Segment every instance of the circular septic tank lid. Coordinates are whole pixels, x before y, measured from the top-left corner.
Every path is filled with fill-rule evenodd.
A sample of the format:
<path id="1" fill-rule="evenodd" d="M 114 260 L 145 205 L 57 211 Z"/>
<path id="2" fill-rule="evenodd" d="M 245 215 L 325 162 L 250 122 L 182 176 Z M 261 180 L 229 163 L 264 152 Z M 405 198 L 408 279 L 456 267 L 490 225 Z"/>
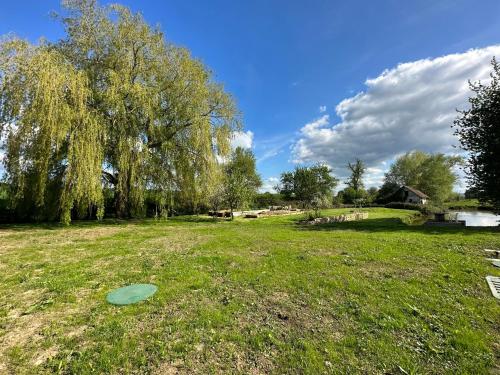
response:
<path id="1" fill-rule="evenodd" d="M 110 303 L 116 305 L 126 305 L 133 304 L 146 299 L 153 295 L 157 291 L 157 287 L 152 284 L 133 284 L 128 286 L 119 288 L 112 291 L 107 294 L 106 300 Z"/>

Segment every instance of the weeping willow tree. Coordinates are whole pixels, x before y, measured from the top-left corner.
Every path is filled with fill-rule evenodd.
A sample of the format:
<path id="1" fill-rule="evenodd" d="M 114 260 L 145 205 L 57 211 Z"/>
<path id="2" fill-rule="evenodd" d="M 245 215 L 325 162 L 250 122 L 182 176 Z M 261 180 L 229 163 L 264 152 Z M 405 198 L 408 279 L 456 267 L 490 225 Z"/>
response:
<path id="1" fill-rule="evenodd" d="M 71 208 L 96 207 L 98 218 L 103 215 L 101 179 L 104 129 L 98 113 L 87 106 L 92 94 L 87 76 L 72 65 L 56 50 L 46 45 L 33 47 L 16 39 L 3 43 L 1 52 L 2 62 L 1 69 L 0 130 L 6 133 L 6 168 L 8 181 L 13 191 L 13 196 L 16 201 L 22 201 L 34 207 L 44 208 L 53 190 L 58 190 L 59 211 L 63 221 L 69 221 Z"/>
<path id="2" fill-rule="evenodd" d="M 116 214 L 120 217 L 139 217 L 144 211 L 145 191 L 154 192 L 160 206 L 169 206 L 174 196 L 189 200 L 195 206 L 203 202 L 219 167 L 216 156 L 226 156 L 230 150 L 231 133 L 240 128 L 239 115 L 232 99 L 212 78 L 211 74 L 201 62 L 191 57 L 187 50 L 168 43 L 159 29 L 150 27 L 139 14 L 132 14 L 128 8 L 117 5 L 102 7 L 92 0 L 72 0 L 63 3 L 66 12 L 56 17 L 65 25 L 66 38 L 56 43 L 42 42 L 37 46 L 11 37 L 0 44 L 0 132 L 7 138 L 5 162 L 8 182 L 12 190 L 15 204 L 23 204 L 39 215 L 43 211 L 46 217 L 58 215 L 63 222 L 69 222 L 74 214 L 103 216 L 103 188 L 107 185 L 113 192 Z"/>

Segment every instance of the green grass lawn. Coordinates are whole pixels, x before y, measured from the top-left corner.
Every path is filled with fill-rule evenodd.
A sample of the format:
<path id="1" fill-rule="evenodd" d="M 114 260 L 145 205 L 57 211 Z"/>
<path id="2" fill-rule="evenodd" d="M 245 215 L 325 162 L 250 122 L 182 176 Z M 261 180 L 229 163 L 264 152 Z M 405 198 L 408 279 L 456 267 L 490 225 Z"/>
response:
<path id="1" fill-rule="evenodd" d="M 482 204 L 476 199 L 462 199 L 464 200 L 446 202 L 444 203 L 444 207 L 450 209 L 461 209 L 465 210 L 486 209 L 491 209 L 491 207 L 487 205 Z"/>
<path id="2" fill-rule="evenodd" d="M 0 228 L 0 373 L 113 373 L 117 374 L 138 373 L 168 374 L 183 373 L 296 373 L 485 374 L 500 371 L 500 301 L 493 298 L 485 281 L 486 274 L 500 276 L 500 272 L 485 261 L 482 248 L 500 248 L 500 232 L 488 229 L 423 227 L 409 224 L 414 211 L 369 209 L 370 217 L 365 221 L 310 227 L 297 226 L 300 215 L 215 223 L 203 217 L 178 218 L 174 220 L 109 223 L 76 223 L 69 227 L 51 226 L 13 226 Z M 155 283 L 159 288 L 153 299 L 134 305 L 119 308 L 106 303 L 105 296 L 111 290 L 132 283 Z"/>

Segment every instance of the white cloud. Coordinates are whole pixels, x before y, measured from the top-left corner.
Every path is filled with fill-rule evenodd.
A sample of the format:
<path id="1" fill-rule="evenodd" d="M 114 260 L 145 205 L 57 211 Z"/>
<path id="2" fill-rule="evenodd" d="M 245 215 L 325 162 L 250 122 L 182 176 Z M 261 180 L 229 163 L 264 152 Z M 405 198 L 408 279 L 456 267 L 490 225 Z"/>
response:
<path id="1" fill-rule="evenodd" d="M 234 149 L 238 147 L 241 147 L 247 149 L 252 148 L 254 135 L 252 131 L 249 130 L 245 132 L 242 131 L 234 132 L 232 137 L 231 144 L 232 148 Z"/>
<path id="2" fill-rule="evenodd" d="M 328 125 L 329 121 L 329 115 L 324 115 L 311 122 L 306 124 L 301 130 L 301 132 L 306 133 L 312 132 L 325 126 Z"/>
<path id="3" fill-rule="evenodd" d="M 321 113 L 326 112 L 327 108 L 327 107 L 323 105 L 319 107 L 319 112 Z"/>
<path id="4" fill-rule="evenodd" d="M 276 193 L 276 190 L 273 188 L 279 183 L 279 179 L 276 177 L 270 177 L 263 180 L 263 183 L 260 189 L 258 190 L 262 193 L 267 192 L 273 193 Z"/>
<path id="5" fill-rule="evenodd" d="M 257 163 L 259 164 L 269 159 L 271 159 L 282 153 L 286 150 L 288 150 L 291 143 L 293 139 L 294 134 L 284 133 L 279 133 L 281 134 L 269 137 L 259 138 L 255 143 L 255 149 L 257 157 Z"/>
<path id="6" fill-rule="evenodd" d="M 363 180 L 364 183 L 367 188 L 374 186 L 377 187 L 383 184 L 384 174 L 385 174 L 385 170 L 380 168 L 368 167 L 366 170 Z"/>
<path id="7" fill-rule="evenodd" d="M 456 109 L 467 108 L 467 99 L 471 93 L 468 86 L 468 80 L 477 80 L 488 81 L 491 68 L 490 62 L 493 56 L 500 56 L 500 46 L 492 46 L 487 48 L 471 50 L 465 53 L 448 55 L 434 59 L 427 59 L 401 64 L 394 68 L 383 72 L 380 76 L 366 81 L 367 90 L 344 100 L 337 105 L 336 112 L 340 119 L 339 123 L 331 124 L 327 115 L 301 127 L 299 138 L 292 147 L 293 158 L 295 162 L 302 163 L 322 161 L 338 169 L 341 175 L 346 173 L 344 166 L 356 158 L 362 159 L 370 168 L 366 176 L 373 184 L 380 182 L 389 162 L 399 155 L 415 149 L 431 152 L 457 153 L 453 146 L 458 143 L 451 126 L 457 115 Z"/>
<path id="8" fill-rule="evenodd" d="M 275 147 L 277 148 L 270 149 L 264 152 L 262 155 L 257 158 L 257 163 L 261 163 L 276 156 L 282 152 L 282 147 Z"/>

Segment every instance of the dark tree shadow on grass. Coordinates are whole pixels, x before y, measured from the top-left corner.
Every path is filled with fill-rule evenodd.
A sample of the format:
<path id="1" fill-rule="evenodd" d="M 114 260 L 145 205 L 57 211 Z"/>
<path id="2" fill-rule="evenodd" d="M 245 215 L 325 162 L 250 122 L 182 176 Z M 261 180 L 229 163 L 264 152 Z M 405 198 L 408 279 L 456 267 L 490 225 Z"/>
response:
<path id="1" fill-rule="evenodd" d="M 146 226 L 188 223 L 196 223 L 215 224 L 230 221 L 230 219 L 220 218 L 216 220 L 207 216 L 189 216 L 181 216 L 171 217 L 167 219 L 158 219 L 156 220 L 152 218 L 136 219 L 121 219 L 107 218 L 101 221 L 93 220 L 73 220 L 70 225 L 66 225 L 56 222 L 43 222 L 35 223 L 31 222 L 21 223 L 0 223 L 0 230 L 23 231 L 36 229 L 51 230 L 56 230 L 66 228 L 71 229 L 86 228 L 127 225 Z"/>
<path id="2" fill-rule="evenodd" d="M 57 230 L 66 229 L 70 230 L 75 229 L 96 228 L 107 227 L 123 224 L 129 223 L 133 225 L 133 222 L 123 221 L 121 223 L 117 222 L 92 222 L 76 222 L 69 225 L 69 226 L 58 223 L 27 223 L 5 224 L 0 224 L 0 231 L 5 230 L 13 231 L 17 232 L 21 232 L 33 230 Z"/>
<path id="3" fill-rule="evenodd" d="M 164 221 L 191 223 L 211 223 L 215 224 L 220 223 L 229 222 L 232 220 L 229 218 L 223 218 L 219 217 L 215 219 L 212 217 L 199 215 L 201 216 L 193 215 L 186 215 L 182 216 L 177 216 L 169 218 Z"/>

